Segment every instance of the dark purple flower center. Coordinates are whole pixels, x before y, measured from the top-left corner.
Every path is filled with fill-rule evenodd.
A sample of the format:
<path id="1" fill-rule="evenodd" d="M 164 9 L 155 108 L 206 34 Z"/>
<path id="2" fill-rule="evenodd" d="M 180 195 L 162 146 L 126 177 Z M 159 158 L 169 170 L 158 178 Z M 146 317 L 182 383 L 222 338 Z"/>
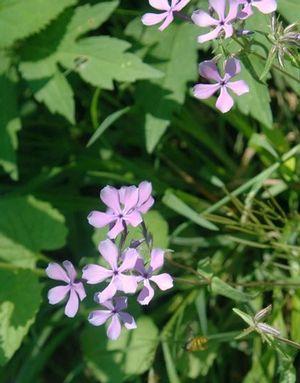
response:
<path id="1" fill-rule="evenodd" d="M 225 86 L 226 85 L 226 81 L 222 80 L 220 83 L 221 86 Z"/>
<path id="2" fill-rule="evenodd" d="M 114 270 L 113 273 L 113 275 L 117 276 L 119 273 L 119 271 L 118 270 Z"/>
<path id="3" fill-rule="evenodd" d="M 148 274 L 150 273 L 146 272 L 143 274 L 143 278 L 146 279 L 148 279 L 150 275 Z"/>
<path id="4" fill-rule="evenodd" d="M 220 21 L 220 25 L 223 26 L 225 25 L 225 22 L 224 21 Z"/>

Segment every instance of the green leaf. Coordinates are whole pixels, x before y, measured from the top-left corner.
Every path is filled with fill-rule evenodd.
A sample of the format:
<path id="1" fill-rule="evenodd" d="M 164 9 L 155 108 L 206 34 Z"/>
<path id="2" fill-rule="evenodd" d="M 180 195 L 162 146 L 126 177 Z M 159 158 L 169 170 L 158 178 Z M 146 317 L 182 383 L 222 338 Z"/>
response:
<path id="1" fill-rule="evenodd" d="M 39 284 L 37 276 L 33 274 L 30 270 L 20 270 L 16 271 L 4 270 L 0 270 L 0 283 L 1 287 L 0 292 L 0 365 L 4 365 L 21 345 L 22 340 L 27 333 L 34 320 L 41 301 L 41 285 Z"/>
<path id="2" fill-rule="evenodd" d="M 253 318 L 252 320 L 251 316 L 236 308 L 233 308 L 233 310 L 235 313 L 236 314 L 242 318 L 250 327 L 254 325 Z"/>
<path id="3" fill-rule="evenodd" d="M 73 124 L 75 123 L 75 109 L 74 94 L 72 89 L 65 77 L 60 71 L 57 71 L 52 78 L 46 81 L 38 81 L 30 83 L 34 91 L 35 98 L 40 102 L 44 103 L 52 113 L 58 113 L 65 117 L 69 121 Z"/>
<path id="4" fill-rule="evenodd" d="M 157 63 L 155 66 L 158 70 L 162 71 L 165 75 L 162 79 L 139 84 L 136 96 L 138 103 L 146 115 L 145 123 L 146 141 L 147 152 L 151 153 L 154 149 L 169 125 L 174 114 L 179 111 L 185 100 L 188 89 L 188 81 L 195 81 L 197 77 L 197 50 L 196 35 L 199 32 L 195 26 L 187 23 L 173 24 L 164 32 L 163 38 L 159 38 L 158 42 L 151 51 L 151 57 L 154 57 Z M 156 39 L 156 35 L 160 37 L 160 32 L 149 27 L 138 41 L 146 42 Z"/>
<path id="5" fill-rule="evenodd" d="M 194 222 L 200 226 L 210 230 L 218 231 L 219 230 L 217 226 L 212 223 L 208 221 L 199 214 L 192 209 L 174 194 L 170 191 L 167 191 L 164 196 L 163 199 L 163 203 L 171 209 Z"/>
<path id="6" fill-rule="evenodd" d="M 54 250 L 60 248 L 65 245 L 67 231 L 64 222 L 64 217 L 49 204 L 38 200 L 31 196 L 26 197 L 14 198 L 2 198 L 0 202 L 0 259 L 19 266 L 33 268 L 38 258 L 38 253 L 42 250 Z"/>
<path id="7" fill-rule="evenodd" d="M 298 0 L 278 0 L 278 8 L 280 13 L 291 23 L 298 22 L 299 20 L 300 8 L 300 4 Z"/>
<path id="8" fill-rule="evenodd" d="M 106 332 L 104 326 L 96 328 L 89 327 L 84 330 L 82 334 L 81 341 L 85 360 L 88 368 L 97 380 L 102 383 L 121 383 L 128 377 L 144 374 L 152 365 L 159 341 L 158 334 L 158 329 L 150 317 L 142 316 L 137 321 L 137 329 L 130 331 L 123 329 L 120 337 L 117 341 L 112 341 L 107 338 Z"/>
<path id="9" fill-rule="evenodd" d="M 17 40 L 22 39 L 38 32 L 54 19 L 67 7 L 76 4 L 77 0 L 2 0 L 0 6 L 0 33 L 1 37 L 0 42 L 0 47 L 6 47 L 13 44 Z"/>
<path id="10" fill-rule="evenodd" d="M 17 102 L 17 85 L 5 76 L 0 76 L 0 141 L 1 145 L 0 156 L 0 164 L 12 179 L 16 180 L 18 178 L 18 174 L 15 151 L 16 151 L 18 145 L 17 138 L 17 133 L 21 128 L 21 123 L 19 118 L 19 114 Z"/>
<path id="11" fill-rule="evenodd" d="M 248 302 L 251 297 L 247 294 L 246 294 L 239 290 L 231 286 L 217 277 L 213 277 L 212 279 L 211 286 L 212 292 L 217 295 L 221 295 L 233 300 L 238 301 L 244 302 Z"/>

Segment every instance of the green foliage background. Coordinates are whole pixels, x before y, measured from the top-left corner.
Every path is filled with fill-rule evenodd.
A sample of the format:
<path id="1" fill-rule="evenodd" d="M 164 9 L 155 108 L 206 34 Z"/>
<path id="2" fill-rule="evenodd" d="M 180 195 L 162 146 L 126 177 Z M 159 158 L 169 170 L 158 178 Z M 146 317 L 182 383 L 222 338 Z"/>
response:
<path id="1" fill-rule="evenodd" d="M 216 112 L 213 100 L 200 102 L 192 98 L 190 90 L 197 80 L 197 63 L 211 57 L 211 45 L 198 46 L 195 38 L 200 32 L 196 26 L 177 21 L 162 33 L 155 28 L 144 28 L 139 19 L 149 8 L 147 1 L 49 0 L 0 0 L 0 168 L 0 381 L 7 383 L 146 382 L 267 383 L 272 382 L 289 383 L 300 381 L 299 356 L 290 346 L 267 346 L 257 334 L 239 341 L 234 338 L 246 326 L 232 310 L 235 306 L 251 315 L 272 302 L 273 310 L 268 323 L 278 328 L 283 336 L 300 343 L 300 247 L 299 192 L 300 188 L 299 143 L 299 69 L 288 61 L 283 72 L 275 61 L 265 80 L 258 80 L 265 66 L 270 43 L 262 34 L 254 35 L 259 43 L 242 55 L 243 77 L 250 86 L 250 94 L 236 99 L 236 107 L 226 116 Z M 155 245 L 172 250 L 166 269 L 175 276 L 176 283 L 173 291 L 159 295 L 146 310 L 133 303 L 130 308 L 137 319 L 138 329 L 133 332 L 124 332 L 118 342 L 107 341 L 104 328 L 92 328 L 85 319 L 94 305 L 92 301 L 85 302 L 76 318 L 67 321 L 61 308 L 48 306 L 46 295 L 51 283 L 45 278 L 44 269 L 50 260 L 61 261 L 68 259 L 80 267 L 97 256 L 96 244 L 106 234 L 102 231 L 93 231 L 85 220 L 90 210 L 100 208 L 98 194 L 102 186 L 136 184 L 143 180 L 152 181 L 156 200 L 155 210 L 146 216 L 146 223 L 154 235 Z M 300 5 L 298 0 L 279 0 L 279 12 L 286 25 L 299 19 Z M 183 350 L 187 339 L 202 334 L 209 339 L 207 349 L 193 353 Z M 268 33 L 269 17 L 256 13 L 245 27 Z M 207 0 L 192 1 L 186 11 L 207 6 Z M 232 40 L 227 47 L 231 52 L 239 52 L 240 46 Z"/>

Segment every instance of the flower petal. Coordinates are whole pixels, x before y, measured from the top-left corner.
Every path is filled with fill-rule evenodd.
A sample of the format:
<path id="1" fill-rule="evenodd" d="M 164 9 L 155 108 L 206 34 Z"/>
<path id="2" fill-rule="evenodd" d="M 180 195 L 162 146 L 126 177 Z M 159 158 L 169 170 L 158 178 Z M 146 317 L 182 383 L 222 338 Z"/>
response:
<path id="1" fill-rule="evenodd" d="M 137 272 L 138 271 L 141 275 L 145 274 L 146 270 L 144 264 L 144 262 L 142 258 L 138 258 L 136 261 L 135 266 L 134 266 Z"/>
<path id="2" fill-rule="evenodd" d="M 124 296 L 120 297 L 121 296 L 114 298 L 115 304 L 115 309 L 118 313 L 119 312 L 127 308 L 127 297 L 122 297 Z"/>
<path id="3" fill-rule="evenodd" d="M 229 94 L 226 88 L 227 87 L 222 87 L 221 90 L 220 94 L 217 100 L 216 105 L 217 109 L 219 109 L 222 113 L 226 113 L 227 112 L 233 107 L 234 103 L 233 99 L 232 98 Z"/>
<path id="4" fill-rule="evenodd" d="M 70 261 L 67 260 L 63 262 L 63 265 L 66 270 L 71 282 L 74 282 L 77 276 L 77 273 L 73 265 Z"/>
<path id="5" fill-rule="evenodd" d="M 237 75 L 241 70 L 241 66 L 240 61 L 234 58 L 230 58 L 226 61 L 225 66 L 225 73 L 229 76 L 227 77 L 231 78 Z"/>
<path id="6" fill-rule="evenodd" d="M 160 14 L 151 13 L 147 13 L 142 16 L 141 20 L 144 25 L 149 26 L 155 25 L 161 22 L 168 17 L 168 12 L 165 12 Z"/>
<path id="7" fill-rule="evenodd" d="M 150 195 L 149 199 L 140 206 L 138 208 L 139 212 L 140 212 L 144 214 L 148 212 L 153 205 L 155 201 L 153 197 L 151 196 Z"/>
<path id="8" fill-rule="evenodd" d="M 242 80 L 237 80 L 239 81 L 233 81 L 229 82 L 226 84 L 227 88 L 229 88 L 235 93 L 239 96 L 249 92 L 249 87 L 246 82 Z"/>
<path id="9" fill-rule="evenodd" d="M 164 263 L 164 252 L 162 249 L 156 248 L 151 251 L 151 258 L 150 265 L 153 271 L 158 269 L 162 267 Z"/>
<path id="10" fill-rule="evenodd" d="M 77 282 L 79 283 L 74 283 L 73 286 L 76 292 L 79 297 L 80 301 L 83 301 L 85 299 L 86 295 L 86 294 L 83 283 L 81 282 Z"/>
<path id="11" fill-rule="evenodd" d="M 225 38 L 228 38 L 232 36 L 234 32 L 233 26 L 230 24 L 225 24 L 223 27 L 223 29 L 225 33 Z"/>
<path id="12" fill-rule="evenodd" d="M 125 327 L 129 330 L 137 328 L 136 322 L 135 321 L 133 317 L 129 314 L 124 312 L 120 312 L 119 314 L 119 318 L 121 319 L 124 324 Z"/>
<path id="13" fill-rule="evenodd" d="M 113 298 L 117 291 L 117 288 L 115 278 L 113 278 L 111 282 L 108 285 L 102 292 L 98 293 L 97 298 L 98 296 L 98 301 L 101 305 L 104 302 Z"/>
<path id="14" fill-rule="evenodd" d="M 248 18 L 253 15 L 253 12 L 251 4 L 246 4 L 242 10 L 238 12 L 237 18 L 238 17 L 240 19 L 244 20 Z"/>
<path id="15" fill-rule="evenodd" d="M 159 289 L 164 291 L 169 289 L 173 287 L 173 279 L 169 274 L 165 273 L 161 274 L 154 276 L 151 277 L 150 280 L 156 283 L 159 288 Z"/>
<path id="16" fill-rule="evenodd" d="M 190 1 L 191 0 L 181 0 L 181 2 L 180 0 L 174 8 L 174 10 L 178 12 L 182 10 Z"/>
<path id="17" fill-rule="evenodd" d="M 134 227 L 137 227 L 143 220 L 139 212 L 137 211 L 133 211 L 133 212 L 124 216 L 124 220 L 130 224 Z"/>
<path id="18" fill-rule="evenodd" d="M 117 270 L 118 268 L 118 249 L 116 245 L 109 239 L 108 239 L 104 241 L 101 241 L 98 247 L 98 249 L 101 254 L 108 264 L 111 266 L 112 270 Z"/>
<path id="19" fill-rule="evenodd" d="M 86 265 L 83 269 L 83 271 L 82 278 L 86 280 L 88 284 L 97 284 L 102 282 L 113 275 L 113 272 L 101 266 L 93 264 L 89 264 L 91 265 Z"/>
<path id="20" fill-rule="evenodd" d="M 219 35 L 220 32 L 222 28 L 223 27 L 217 26 L 214 30 L 206 34 L 198 36 L 198 39 L 197 39 L 199 43 L 203 43 L 208 41 L 216 39 Z"/>
<path id="21" fill-rule="evenodd" d="M 100 193 L 100 197 L 104 204 L 106 205 L 115 212 L 118 213 L 122 212 L 121 211 L 120 207 L 119 194 L 117 189 L 111 186 L 106 186 L 106 187 L 102 189 Z"/>
<path id="22" fill-rule="evenodd" d="M 211 97 L 221 86 L 218 84 L 197 84 L 193 89 L 193 93 L 196 98 L 201 99 L 206 99 Z"/>
<path id="23" fill-rule="evenodd" d="M 209 3 L 211 7 L 215 10 L 218 15 L 220 20 L 224 20 L 225 18 L 226 0 L 209 0 Z"/>
<path id="24" fill-rule="evenodd" d="M 96 228 L 101 228 L 113 222 L 117 219 L 115 215 L 111 214 L 109 214 L 97 211 L 92 211 L 88 216 L 88 220 L 89 224 Z"/>
<path id="25" fill-rule="evenodd" d="M 79 299 L 74 289 L 71 289 L 69 299 L 65 308 L 65 315 L 71 318 L 75 317 L 79 307 Z"/>
<path id="26" fill-rule="evenodd" d="M 66 286 L 59 286 L 52 288 L 48 291 L 48 296 L 49 304 L 51 304 L 53 305 L 58 303 L 64 299 L 70 290 L 71 289 L 69 285 L 64 285 Z"/>
<path id="27" fill-rule="evenodd" d="M 229 0 L 229 11 L 225 20 L 227 24 L 230 22 L 231 22 L 238 18 L 238 14 L 240 3 L 239 1 L 235 0 Z"/>
<path id="28" fill-rule="evenodd" d="M 170 4 L 169 6 L 168 0 L 149 0 L 149 4 L 154 8 L 158 10 L 169 10 L 170 8 Z"/>
<path id="29" fill-rule="evenodd" d="M 135 276 L 120 274 L 118 277 L 118 289 L 126 293 L 135 293 L 137 289 L 137 277 Z"/>
<path id="30" fill-rule="evenodd" d="M 70 279 L 68 276 L 66 272 L 59 264 L 55 263 L 50 263 L 46 269 L 47 270 L 45 270 L 48 277 L 55 280 L 63 281 L 67 283 L 71 282 L 70 281 Z"/>
<path id="31" fill-rule="evenodd" d="M 108 300 L 100 304 L 103 306 L 107 308 L 108 310 L 113 311 L 115 308 L 112 300 Z M 99 303 L 98 300 L 99 299 L 95 300 L 98 304 Z"/>
<path id="32" fill-rule="evenodd" d="M 115 340 L 120 336 L 121 330 L 121 325 L 117 314 L 116 314 L 112 316 L 111 322 L 107 330 L 107 335 L 111 340 Z"/>
<path id="33" fill-rule="evenodd" d="M 255 1 L 251 4 L 254 6 L 258 8 L 260 12 L 266 14 L 274 12 L 277 8 L 277 1 L 275 0 L 262 0 L 260 1 Z"/>
<path id="34" fill-rule="evenodd" d="M 124 254 L 123 262 L 119 268 L 119 271 L 122 272 L 129 270 L 132 270 L 135 266 L 137 259 L 139 255 L 136 249 L 130 248 L 126 250 Z"/>
<path id="35" fill-rule="evenodd" d="M 160 31 L 162 31 L 166 29 L 172 22 L 174 19 L 173 13 L 171 11 L 167 16 L 164 22 L 159 28 Z"/>
<path id="36" fill-rule="evenodd" d="M 152 191 L 152 186 L 151 182 L 144 181 L 139 184 L 138 189 L 139 196 L 138 200 L 138 204 L 139 206 L 143 204 L 150 198 Z"/>
<path id="37" fill-rule="evenodd" d="M 191 17 L 192 21 L 197 25 L 202 27 L 206 27 L 216 25 L 220 24 L 219 23 L 219 21 L 210 16 L 207 12 L 200 10 L 194 11 Z"/>
<path id="38" fill-rule="evenodd" d="M 123 197 L 123 201 L 120 202 L 124 205 L 124 214 L 130 212 L 134 207 L 135 209 L 138 202 L 139 197 L 139 193 L 138 188 L 134 186 L 129 186 L 131 187 L 126 187 L 125 192 Z"/>
<path id="39" fill-rule="evenodd" d="M 112 315 L 112 314 L 110 310 L 95 310 L 89 314 L 88 320 L 92 325 L 97 326 L 103 325 Z"/>
<path id="40" fill-rule="evenodd" d="M 221 82 L 222 80 L 217 67 L 215 63 L 211 60 L 207 60 L 200 63 L 199 68 L 199 72 L 201 76 L 207 79 L 216 81 L 217 82 Z"/>
<path id="41" fill-rule="evenodd" d="M 137 299 L 140 304 L 143 305 L 148 305 L 152 299 L 154 295 L 154 291 L 150 284 L 148 280 L 145 280 L 144 282 L 144 286 L 140 293 L 139 294 Z"/>
<path id="42" fill-rule="evenodd" d="M 124 229 L 124 220 L 122 219 L 117 219 L 114 225 L 110 231 L 108 233 L 108 237 L 112 239 L 115 239 Z"/>

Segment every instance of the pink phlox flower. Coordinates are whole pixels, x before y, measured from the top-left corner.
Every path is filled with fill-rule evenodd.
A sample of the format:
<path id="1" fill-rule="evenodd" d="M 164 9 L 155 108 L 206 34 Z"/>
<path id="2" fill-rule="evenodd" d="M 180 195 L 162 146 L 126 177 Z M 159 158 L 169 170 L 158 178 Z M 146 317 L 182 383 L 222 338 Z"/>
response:
<path id="1" fill-rule="evenodd" d="M 268 14 L 276 11 L 277 7 L 277 0 L 239 0 L 239 4 L 243 6 L 243 7 L 238 14 L 238 18 L 243 19 L 245 19 L 249 17 L 253 14 L 253 8 L 251 7 L 256 7 L 259 11 L 265 14 Z"/>
<path id="2" fill-rule="evenodd" d="M 127 297 L 115 297 L 114 302 L 111 300 L 101 303 L 107 310 L 96 310 L 90 313 L 88 319 L 91 324 L 95 326 L 101 326 L 110 319 L 110 323 L 107 329 L 107 335 L 109 339 L 116 340 L 120 336 L 121 330 L 121 322 L 129 330 L 135 329 L 137 327 L 134 318 L 129 314 L 123 311 L 127 308 Z"/>
<path id="3" fill-rule="evenodd" d="M 150 26 L 162 23 L 162 24 L 159 28 L 160 31 L 162 31 L 170 25 L 174 19 L 174 13 L 179 12 L 188 4 L 190 0 L 171 0 L 171 6 L 168 0 L 149 0 L 150 5 L 154 8 L 158 10 L 165 11 L 159 14 L 155 13 L 146 13 L 142 18 L 142 23 L 145 25 Z"/>
<path id="4" fill-rule="evenodd" d="M 108 239 L 99 243 L 99 251 L 107 263 L 109 264 L 110 268 L 106 268 L 95 264 L 91 264 L 84 267 L 82 277 L 86 280 L 88 284 L 98 284 L 110 278 L 110 282 L 103 291 L 96 294 L 97 298 L 101 304 L 106 301 L 114 297 L 114 296 L 118 290 L 127 293 L 135 293 L 137 286 L 137 276 L 124 274 L 127 272 L 134 269 L 134 268 L 138 254 L 136 250 L 131 248 L 127 249 L 121 257 L 119 257 L 118 248 L 111 240 Z"/>
<path id="5" fill-rule="evenodd" d="M 111 186 L 107 186 L 101 190 L 100 197 L 103 202 L 108 208 L 106 212 L 92 211 L 88 217 L 88 222 L 93 226 L 97 228 L 101 228 L 107 225 L 110 225 L 110 229 L 108 233 L 109 238 L 114 239 L 124 230 L 125 226 L 129 224 L 136 228 L 142 221 L 141 213 L 136 209 L 139 199 L 139 190 L 136 186 L 124 187 L 119 190 Z"/>
<path id="6" fill-rule="evenodd" d="M 150 283 L 150 281 L 155 283 L 159 288 L 159 289 L 164 291 L 173 287 L 173 280 L 170 275 L 166 273 L 155 275 L 154 276 L 154 272 L 161 268 L 164 263 L 164 251 L 158 248 L 152 250 L 151 255 L 150 266 L 146 268 L 143 259 L 139 258 L 137 260 L 135 266 L 136 271 L 140 274 L 138 277 L 138 282 L 143 282 L 143 288 L 138 296 L 138 302 L 142 305 L 148 305 L 152 299 L 154 295 L 154 290 Z"/>
<path id="7" fill-rule="evenodd" d="M 209 80 L 211 80 L 215 83 L 209 84 L 198 84 L 194 87 L 193 92 L 194 96 L 199 99 L 206 99 L 212 97 L 217 91 L 221 91 L 216 103 L 216 107 L 223 113 L 227 112 L 234 106 L 234 102 L 228 91 L 229 89 L 239 96 L 249 92 L 249 88 L 246 82 L 242 80 L 234 81 L 230 80 L 234 77 L 241 71 L 241 66 L 240 61 L 234 58 L 229 58 L 225 63 L 225 76 L 221 77 L 215 63 L 210 60 L 202 62 L 199 66 L 199 71 L 201 76 Z"/>
<path id="8" fill-rule="evenodd" d="M 210 7 L 214 10 L 216 14 L 216 18 L 212 17 L 211 15 L 206 12 L 202 10 L 198 10 L 193 13 L 192 18 L 193 22 L 197 25 L 201 27 L 213 27 L 214 29 L 208 33 L 198 36 L 198 42 L 203 43 L 210 40 L 216 39 L 223 32 L 226 39 L 232 36 L 234 31 L 232 24 L 237 18 L 239 4 L 238 4 L 237 0 L 228 0 L 229 8 L 227 15 L 226 12 L 226 8 L 227 0 L 209 0 Z"/>
<path id="9" fill-rule="evenodd" d="M 61 281 L 66 283 L 66 285 L 61 285 L 50 289 L 48 293 L 48 297 L 49 303 L 53 305 L 58 303 L 62 301 L 68 294 L 69 298 L 65 307 L 65 315 L 71 318 L 75 316 L 79 308 L 79 300 L 82 301 L 86 296 L 85 290 L 83 284 L 80 282 L 76 282 L 77 273 L 73 265 L 70 261 L 64 261 L 63 264 L 64 268 L 56 263 L 50 263 L 46 269 L 46 273 L 48 277 L 54 280 Z"/>

